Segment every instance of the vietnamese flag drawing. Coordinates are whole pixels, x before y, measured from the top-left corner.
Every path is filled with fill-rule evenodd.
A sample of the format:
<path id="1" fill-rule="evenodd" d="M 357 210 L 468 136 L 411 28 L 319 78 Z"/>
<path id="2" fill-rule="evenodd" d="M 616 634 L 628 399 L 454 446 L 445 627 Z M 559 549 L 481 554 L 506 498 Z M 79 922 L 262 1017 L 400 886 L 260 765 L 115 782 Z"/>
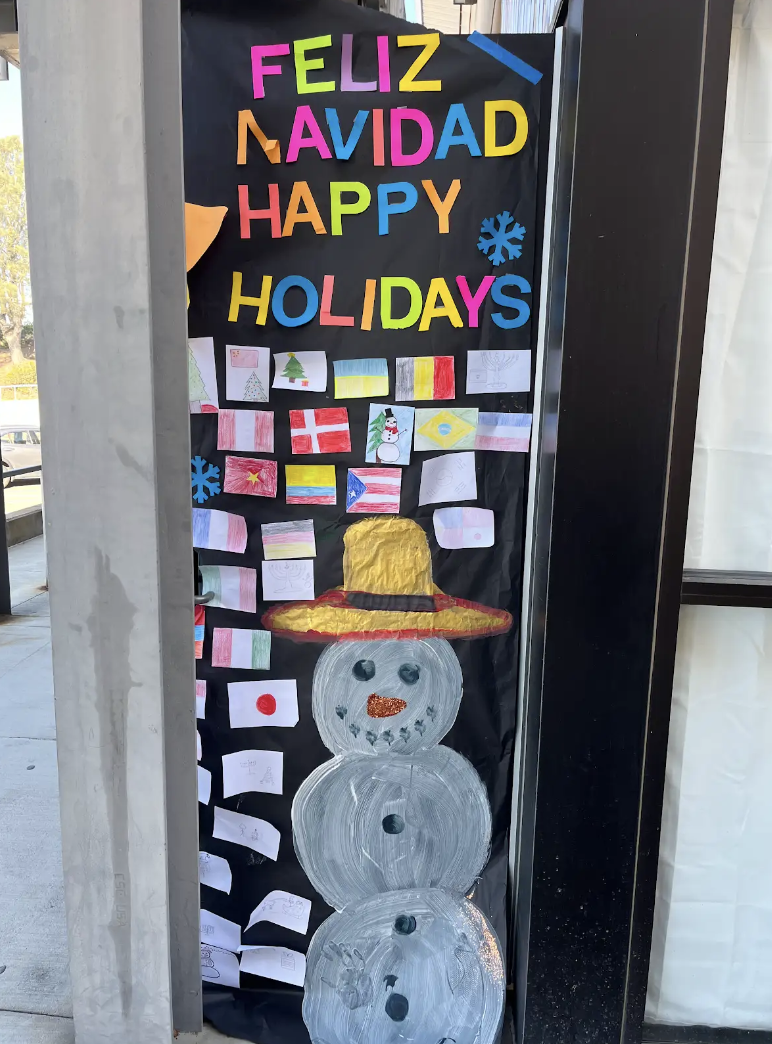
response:
<path id="1" fill-rule="evenodd" d="M 294 727 L 299 722 L 299 713 L 296 680 L 270 680 L 263 682 L 250 681 L 230 683 L 228 689 L 230 728 L 259 727 L 269 726 L 278 727 Z"/>
<path id="2" fill-rule="evenodd" d="M 277 478 L 278 470 L 276 461 L 263 460 L 254 458 L 226 456 L 223 492 L 275 498 L 277 493 Z"/>
<path id="3" fill-rule="evenodd" d="M 450 356 L 400 358 L 396 359 L 396 384 L 395 401 L 401 401 L 454 399 L 455 392 L 454 358 Z"/>
<path id="4" fill-rule="evenodd" d="M 400 468 L 363 468 L 348 470 L 346 509 L 347 513 L 399 513 L 402 472 Z"/>
<path id="5" fill-rule="evenodd" d="M 269 411 L 245 410 L 221 410 L 218 415 L 218 438 L 217 449 L 225 450 L 274 453 L 274 413 Z"/>
<path id="6" fill-rule="evenodd" d="M 194 631 L 195 653 L 195 658 L 200 660 L 203 656 L 203 648 L 205 633 L 205 611 L 204 606 L 196 605 L 194 608 Z"/>
<path id="7" fill-rule="evenodd" d="M 350 434 L 347 408 L 342 407 L 290 411 L 291 444 L 293 454 L 333 453 L 344 453 L 351 452 Z"/>

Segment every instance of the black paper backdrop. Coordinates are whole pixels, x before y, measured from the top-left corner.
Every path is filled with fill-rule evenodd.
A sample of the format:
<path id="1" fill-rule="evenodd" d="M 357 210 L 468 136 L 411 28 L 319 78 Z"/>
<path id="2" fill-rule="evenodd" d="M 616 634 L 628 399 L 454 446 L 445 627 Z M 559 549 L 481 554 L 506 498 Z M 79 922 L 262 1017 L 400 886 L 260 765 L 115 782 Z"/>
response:
<path id="1" fill-rule="evenodd" d="M 324 394 L 271 390 L 267 409 L 275 411 L 275 459 L 280 463 L 277 499 L 220 494 L 202 506 L 245 515 L 250 536 L 244 556 L 202 550 L 202 564 L 250 565 L 258 570 L 263 559 L 260 523 L 313 517 L 316 533 L 315 585 L 317 594 L 342 583 L 343 533 L 362 516 L 345 514 L 346 468 L 364 466 L 369 400 L 334 400 L 333 359 L 388 358 L 392 403 L 397 356 L 454 355 L 457 397 L 444 405 L 470 406 L 488 411 L 531 412 L 530 394 L 466 396 L 466 354 L 469 350 L 533 348 L 538 288 L 534 265 L 541 224 L 538 170 L 546 150 L 538 110 L 547 108 L 553 42 L 548 37 L 500 37 L 501 44 L 546 75 L 536 87 L 460 37 L 445 37 L 420 78 L 442 78 L 442 92 L 398 93 L 397 84 L 418 51 L 391 49 L 392 93 L 297 94 L 291 56 L 281 59 L 284 75 L 265 77 L 266 98 L 253 99 L 250 53 L 252 44 L 281 43 L 331 33 L 334 47 L 324 52 L 328 68 L 310 79 L 340 79 L 340 34 L 354 33 L 354 78 L 376 80 L 375 35 L 422 32 L 421 27 L 334 0 L 184 0 L 182 42 L 186 201 L 229 208 L 220 235 L 189 276 L 191 337 L 214 336 L 221 407 L 244 408 L 249 404 L 225 400 L 224 345 L 265 346 L 273 351 L 325 350 L 329 363 L 328 391 Z M 259 602 L 257 615 L 207 608 L 204 653 L 196 674 L 209 683 L 206 719 L 199 722 L 203 751 L 201 764 L 212 772 L 212 801 L 201 809 L 201 849 L 227 858 L 234 878 L 230 896 L 202 886 L 202 907 L 245 926 L 252 910 L 271 889 L 280 888 L 314 900 L 308 938 L 268 923 L 260 923 L 243 934 L 244 943 L 286 946 L 305 951 L 312 934 L 331 911 L 312 889 L 293 852 L 290 819 L 291 802 L 299 785 L 317 765 L 331 756 L 320 740 L 310 712 L 312 672 L 323 646 L 274 638 L 269 674 L 210 668 L 213 627 L 257 627 L 268 604 Z M 429 535 L 436 584 L 447 593 L 511 611 L 516 624 L 506 636 L 452 643 L 464 672 L 464 697 L 456 725 L 443 742 L 469 757 L 487 787 L 493 812 L 493 852 L 473 897 L 492 922 L 505 948 L 508 943 L 507 869 L 515 729 L 527 455 L 477 452 L 478 505 L 495 511 L 496 543 L 491 549 L 448 551 L 438 547 L 433 534 L 433 506 L 417 507 L 421 462 L 434 454 L 415 454 L 403 470 L 401 514 L 416 520 Z M 244 272 L 243 294 L 259 295 L 262 276 L 304 275 L 321 291 L 323 275 L 335 275 L 334 313 L 360 317 L 365 279 L 399 275 L 417 280 L 425 295 L 431 278 L 444 276 L 466 325 L 456 330 L 446 318 L 433 319 L 429 331 L 380 329 L 377 299 L 372 330 L 319 326 L 318 319 L 295 329 L 280 326 L 270 313 L 265 327 L 255 325 L 255 308 L 243 307 L 237 323 L 228 322 L 233 271 Z M 501 98 L 518 100 L 529 114 L 529 141 L 516 157 L 471 157 L 465 147 L 451 147 L 446 159 L 393 169 L 388 163 L 388 111 L 399 106 L 419 107 L 431 117 L 437 142 L 450 103 L 463 102 L 482 147 L 484 100 Z M 265 134 L 280 140 L 284 157 L 296 106 L 310 105 L 325 133 L 324 107 L 336 107 L 345 137 L 358 110 L 380 106 L 386 110 L 387 166 L 375 168 L 369 129 L 348 161 L 322 160 L 314 149 L 302 149 L 297 163 L 272 165 L 250 134 L 247 166 L 236 166 L 238 111 L 250 108 Z M 222 1030 L 262 1044 L 297 1044 L 308 1039 L 300 1014 L 301 990 L 245 975 L 239 992 L 206 984 L 205 1013 Z M 253 209 L 268 206 L 267 184 L 278 183 L 283 217 L 294 181 L 307 181 L 329 232 L 329 181 L 361 180 L 373 190 L 373 204 L 365 214 L 343 218 L 343 236 L 316 236 L 310 224 L 298 224 L 291 238 L 271 239 L 269 221 L 253 221 L 251 240 L 240 239 L 237 185 L 248 184 Z M 229 730 L 227 683 L 265 677 L 297 679 L 301 722 L 293 729 Z M 469 329 L 454 277 L 465 274 L 473 291 L 486 274 L 523 276 L 534 287 L 531 295 L 507 291 L 531 303 L 532 320 L 516 330 L 502 330 L 491 321 L 491 312 L 515 315 L 486 298 L 478 329 Z M 291 456 L 288 411 L 338 405 L 348 407 L 353 453 L 345 455 Z M 284 794 L 222 798 L 221 755 L 252 746 L 285 752 Z M 282 832 L 277 863 L 211 836 L 214 805 L 267 819 Z M 337 507 L 285 505 L 284 463 L 336 464 Z M 494 268 L 477 246 L 481 221 L 506 209 L 527 227 L 522 256 Z M 389 236 L 378 236 L 376 185 L 409 180 L 419 189 L 419 203 L 411 213 L 391 217 Z M 217 450 L 217 416 L 204 414 L 191 417 L 193 451 L 224 470 L 225 454 Z M 438 235 L 437 217 L 419 184 L 430 177 L 443 198 L 453 178 L 461 178 L 462 190 L 450 216 L 450 234 Z M 297 314 L 305 303 L 297 290 L 286 295 L 287 312 Z"/>

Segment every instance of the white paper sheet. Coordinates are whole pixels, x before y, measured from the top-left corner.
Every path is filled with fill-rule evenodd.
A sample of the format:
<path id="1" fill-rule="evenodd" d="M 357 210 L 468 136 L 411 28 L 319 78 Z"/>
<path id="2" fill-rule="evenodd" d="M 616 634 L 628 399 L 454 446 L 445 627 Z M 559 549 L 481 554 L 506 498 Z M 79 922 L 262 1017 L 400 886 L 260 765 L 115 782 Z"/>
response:
<path id="1" fill-rule="evenodd" d="M 200 936 L 201 942 L 226 949 L 234 952 L 238 951 L 241 945 L 241 929 L 239 925 L 202 908 L 200 912 Z"/>
<path id="2" fill-rule="evenodd" d="M 283 791 L 283 753 L 266 750 L 242 750 L 222 757 L 223 771 L 223 796 L 227 798 L 239 794 L 249 792 L 268 793 L 281 795 Z"/>
<path id="3" fill-rule="evenodd" d="M 211 797 L 211 772 L 199 765 L 197 768 L 198 774 L 198 798 L 199 802 L 208 805 Z"/>
<path id="4" fill-rule="evenodd" d="M 232 875 L 228 861 L 223 858 L 200 850 L 199 855 L 199 877 L 200 883 L 229 894 L 232 886 Z"/>
<path id="5" fill-rule="evenodd" d="M 263 600 L 270 601 L 314 600 L 314 590 L 314 561 L 307 559 L 293 560 L 263 561 L 262 566 Z"/>
<path id="6" fill-rule="evenodd" d="M 240 988 L 239 960 L 237 956 L 228 950 L 202 943 L 201 948 L 201 971 L 202 979 L 220 985 Z"/>
<path id="7" fill-rule="evenodd" d="M 440 547 L 448 549 L 457 549 L 483 547 L 491 547 L 494 543 L 494 511 L 487 509 L 468 507 L 454 507 L 435 510 L 433 517 L 435 536 Z"/>
<path id="8" fill-rule="evenodd" d="M 281 835 L 275 827 L 264 820 L 234 812 L 215 806 L 213 837 L 249 848 L 275 861 L 278 857 Z"/>
<path id="9" fill-rule="evenodd" d="M 297 391 L 324 392 L 327 388 L 327 360 L 325 351 L 302 351 L 291 353 L 275 353 L 274 358 L 275 371 L 273 387 Z M 290 376 L 284 376 L 285 372 L 289 372 Z M 290 363 L 290 356 L 294 357 Z"/>
<path id="10" fill-rule="evenodd" d="M 199 732 L 197 730 L 197 761 L 200 761 L 202 756 L 202 750 L 201 737 Z"/>
<path id="11" fill-rule="evenodd" d="M 287 680 L 268 680 L 264 682 L 241 682 L 229 683 L 228 687 L 230 728 L 262 727 L 266 726 L 283 727 L 293 727 L 299 722 L 299 716 L 296 679 Z"/>
<path id="12" fill-rule="evenodd" d="M 252 913 L 250 917 L 247 929 L 262 921 L 268 921 L 276 924 L 303 935 L 307 934 L 312 904 L 310 900 L 298 896 L 281 890 L 274 890 L 269 893 Z"/>
<path id="13" fill-rule="evenodd" d="M 305 979 L 306 959 L 303 954 L 280 947 L 264 947 L 242 948 L 241 967 L 243 972 L 264 977 L 302 987 Z"/>
<path id="14" fill-rule="evenodd" d="M 495 394 L 531 391 L 531 350 L 493 350 L 491 351 L 469 351 L 467 362 L 467 394 Z"/>
<path id="15" fill-rule="evenodd" d="M 477 489 L 474 452 L 456 452 L 423 461 L 419 497 L 419 505 L 477 499 Z"/>
<path id="16" fill-rule="evenodd" d="M 225 359 L 226 365 L 226 397 L 230 400 L 264 403 L 269 401 L 270 378 L 270 349 L 226 345 Z"/>
<path id="17" fill-rule="evenodd" d="M 191 413 L 218 412 L 218 399 L 213 337 L 189 339 L 189 400 Z"/>

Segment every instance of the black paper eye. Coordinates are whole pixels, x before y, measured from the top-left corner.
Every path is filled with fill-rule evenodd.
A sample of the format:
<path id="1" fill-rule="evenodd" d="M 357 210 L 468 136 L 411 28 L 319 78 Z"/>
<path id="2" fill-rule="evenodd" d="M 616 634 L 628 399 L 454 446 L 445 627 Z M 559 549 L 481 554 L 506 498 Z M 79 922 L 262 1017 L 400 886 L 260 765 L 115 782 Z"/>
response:
<path id="1" fill-rule="evenodd" d="M 412 685 L 416 684 L 420 676 L 420 667 L 416 664 L 407 663 L 400 666 L 398 673 L 401 680 L 408 685 Z"/>
<path id="2" fill-rule="evenodd" d="M 359 681 L 370 681 L 375 675 L 375 663 L 371 660 L 361 660 L 356 662 L 353 668 L 353 674 Z"/>

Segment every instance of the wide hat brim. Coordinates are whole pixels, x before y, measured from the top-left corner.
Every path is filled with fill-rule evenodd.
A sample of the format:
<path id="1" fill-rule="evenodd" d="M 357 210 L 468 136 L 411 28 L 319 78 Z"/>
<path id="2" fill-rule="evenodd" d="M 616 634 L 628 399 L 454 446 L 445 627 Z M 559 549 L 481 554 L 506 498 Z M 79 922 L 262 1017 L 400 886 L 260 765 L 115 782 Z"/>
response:
<path id="1" fill-rule="evenodd" d="M 504 633 L 512 627 L 513 619 L 508 612 L 444 594 L 437 587 L 433 596 L 398 596 L 386 599 L 360 592 L 347 591 L 341 588 L 328 591 L 312 601 L 296 602 L 275 606 L 262 616 L 263 627 L 278 636 L 304 642 L 328 642 L 344 640 L 371 640 L 395 638 L 411 639 L 436 638 L 452 639 L 486 637 Z M 380 607 L 385 600 L 391 603 L 386 607 Z"/>

